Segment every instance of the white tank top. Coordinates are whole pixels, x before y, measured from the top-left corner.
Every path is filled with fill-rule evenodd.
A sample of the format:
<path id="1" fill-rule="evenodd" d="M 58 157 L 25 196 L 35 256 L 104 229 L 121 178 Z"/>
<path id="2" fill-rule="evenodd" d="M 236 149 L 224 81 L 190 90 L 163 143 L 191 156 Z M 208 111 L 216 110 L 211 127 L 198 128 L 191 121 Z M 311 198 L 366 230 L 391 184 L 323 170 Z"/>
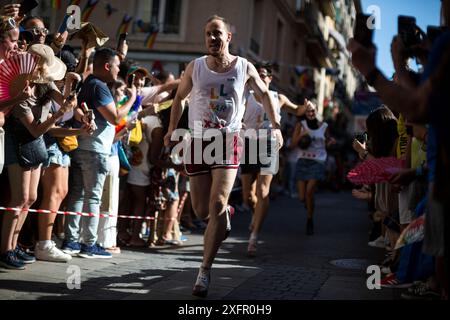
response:
<path id="1" fill-rule="evenodd" d="M 307 125 L 307 123 L 304 119 L 301 123 L 303 130 L 306 130 L 312 139 L 312 141 L 308 149 L 304 150 L 301 150 L 299 158 L 313 160 L 321 162 L 325 162 L 327 158 L 327 153 L 325 143 L 325 134 L 328 124 L 324 122 L 318 129 L 314 130 L 310 129 Z"/>
<path id="2" fill-rule="evenodd" d="M 246 129 L 256 129 L 254 130 L 263 129 L 272 129 L 272 124 L 269 118 L 264 109 L 263 105 L 257 101 L 252 91 L 249 96 L 243 121 Z M 278 93 L 274 91 L 269 91 L 273 98 L 275 103 L 277 120 L 280 121 L 281 117 L 281 109 L 280 109 Z"/>
<path id="3" fill-rule="evenodd" d="M 242 126 L 242 120 L 245 110 L 244 103 L 245 99 L 244 94 L 247 72 L 247 60 L 238 56 L 235 66 L 229 71 L 225 73 L 218 73 L 209 69 L 206 62 L 207 56 L 204 56 L 195 60 L 192 78 L 193 86 L 189 103 L 189 127 L 197 133 L 202 132 L 206 129 L 213 128 L 221 130 L 224 133 L 239 132 Z"/>

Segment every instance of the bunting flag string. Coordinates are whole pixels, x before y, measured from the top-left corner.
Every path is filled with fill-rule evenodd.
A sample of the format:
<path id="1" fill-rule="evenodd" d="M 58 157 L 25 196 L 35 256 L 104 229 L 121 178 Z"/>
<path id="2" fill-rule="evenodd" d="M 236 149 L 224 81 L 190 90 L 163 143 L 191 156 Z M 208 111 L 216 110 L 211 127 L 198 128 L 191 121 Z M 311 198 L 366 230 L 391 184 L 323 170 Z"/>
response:
<path id="1" fill-rule="evenodd" d="M 152 49 L 155 43 L 160 30 L 158 23 L 148 22 L 144 22 L 141 18 L 133 22 L 133 17 L 125 13 L 116 33 L 116 37 L 119 37 L 120 34 L 128 32 L 130 25 L 132 25 L 134 31 L 142 33 L 148 33 L 145 39 L 144 44 L 146 48 Z M 85 5 L 82 11 L 81 16 L 81 21 L 86 22 L 88 21 L 91 15 L 99 3 L 104 3 L 103 0 L 88 0 Z M 108 2 L 106 2 L 104 8 L 105 11 L 108 18 L 112 16 L 115 13 L 120 11 L 116 8 L 115 8 Z M 55 9 L 61 9 L 61 0 L 52 0 L 52 7 Z M 82 2 L 81 0 L 68 0 L 68 5 L 76 5 L 80 6 Z"/>

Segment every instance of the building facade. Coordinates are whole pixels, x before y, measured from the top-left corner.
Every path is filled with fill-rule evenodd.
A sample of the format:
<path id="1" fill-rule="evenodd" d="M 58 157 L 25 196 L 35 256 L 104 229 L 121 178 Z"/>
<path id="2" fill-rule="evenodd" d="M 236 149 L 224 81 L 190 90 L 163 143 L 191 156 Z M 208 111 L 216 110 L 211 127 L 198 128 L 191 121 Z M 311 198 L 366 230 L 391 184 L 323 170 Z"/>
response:
<path id="1" fill-rule="evenodd" d="M 232 26 L 233 36 L 231 48 L 232 53 L 247 57 L 251 62 L 266 61 L 274 63 L 274 76 L 273 87 L 299 103 L 306 97 L 316 97 L 321 113 L 328 100 L 332 101 L 336 83 L 344 87 L 344 95 L 352 96 L 355 85 L 355 73 L 348 63 L 344 45 L 352 33 L 356 13 L 360 5 L 358 0 L 181 0 L 100 0 L 89 19 L 110 37 L 107 46 L 115 47 L 117 40 L 117 31 L 124 15 L 132 16 L 134 22 L 139 21 L 158 26 L 159 30 L 156 42 L 151 50 L 145 47 L 146 33 L 141 32 L 132 22 L 128 30 L 129 57 L 151 70 L 155 62 L 177 75 L 186 63 L 205 54 L 204 26 L 207 18 L 214 14 L 226 17 Z M 42 1 L 37 13 L 44 17 L 52 30 L 56 30 L 65 15 L 65 7 L 57 10 L 51 8 L 50 0 Z M 112 14 L 108 16 L 107 6 L 114 9 Z M 79 7 L 83 8 L 88 0 L 82 0 Z M 78 42 L 72 42 L 73 47 L 79 46 Z"/>

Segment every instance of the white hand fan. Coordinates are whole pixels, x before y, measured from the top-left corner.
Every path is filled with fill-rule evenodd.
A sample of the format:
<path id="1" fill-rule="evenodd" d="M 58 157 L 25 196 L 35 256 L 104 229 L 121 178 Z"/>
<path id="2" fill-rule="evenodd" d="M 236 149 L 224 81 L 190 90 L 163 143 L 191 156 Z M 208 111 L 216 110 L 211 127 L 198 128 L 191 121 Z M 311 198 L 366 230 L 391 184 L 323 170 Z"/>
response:
<path id="1" fill-rule="evenodd" d="M 0 101 L 8 100 L 18 95 L 25 87 L 27 80 L 30 80 L 40 58 L 39 56 L 28 53 L 22 53 L 14 56 L 0 63 Z"/>

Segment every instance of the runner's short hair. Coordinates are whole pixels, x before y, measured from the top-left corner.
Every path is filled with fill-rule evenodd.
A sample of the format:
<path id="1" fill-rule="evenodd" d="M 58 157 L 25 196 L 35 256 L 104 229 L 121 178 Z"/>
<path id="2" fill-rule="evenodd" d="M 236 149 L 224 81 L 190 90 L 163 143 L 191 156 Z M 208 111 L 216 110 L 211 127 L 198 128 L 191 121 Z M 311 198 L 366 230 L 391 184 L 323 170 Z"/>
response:
<path id="1" fill-rule="evenodd" d="M 255 63 L 255 66 L 256 70 L 262 69 L 266 69 L 269 76 L 272 76 L 273 72 L 273 67 L 271 63 L 269 62 L 257 62 L 259 63 Z"/>
<path id="2" fill-rule="evenodd" d="M 224 24 L 228 32 L 231 32 L 231 26 L 227 19 L 226 19 L 223 17 L 216 15 L 212 15 L 214 16 L 211 16 L 207 19 L 206 24 L 208 24 L 213 21 L 216 20 L 222 21 Z"/>

